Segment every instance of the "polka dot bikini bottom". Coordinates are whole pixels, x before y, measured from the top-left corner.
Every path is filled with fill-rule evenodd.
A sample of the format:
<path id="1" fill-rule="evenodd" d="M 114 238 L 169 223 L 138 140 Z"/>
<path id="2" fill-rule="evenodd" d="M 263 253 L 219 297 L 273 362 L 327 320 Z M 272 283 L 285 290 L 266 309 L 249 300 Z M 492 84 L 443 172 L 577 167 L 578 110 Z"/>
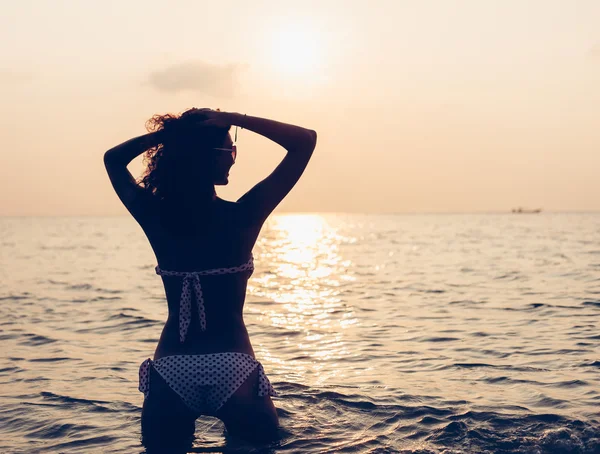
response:
<path id="1" fill-rule="evenodd" d="M 150 378 L 149 369 L 151 365 L 174 392 L 178 394 L 186 405 L 192 410 L 200 414 L 210 415 L 215 413 L 247 379 L 258 366 L 258 396 L 276 396 L 276 393 L 263 370 L 263 366 L 250 355 L 237 352 L 222 353 L 195 355 L 178 355 L 163 357 L 153 361 L 149 358 L 141 364 L 139 371 L 139 389 L 147 398 L 150 391 Z"/>

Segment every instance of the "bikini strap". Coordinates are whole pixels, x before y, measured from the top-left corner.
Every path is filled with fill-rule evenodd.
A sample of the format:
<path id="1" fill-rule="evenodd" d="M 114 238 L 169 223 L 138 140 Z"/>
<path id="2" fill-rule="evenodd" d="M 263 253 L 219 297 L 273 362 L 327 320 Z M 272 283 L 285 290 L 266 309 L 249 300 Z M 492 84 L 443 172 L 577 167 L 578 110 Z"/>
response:
<path id="1" fill-rule="evenodd" d="M 232 274 L 255 269 L 252 254 L 250 258 L 246 263 L 238 266 L 226 268 L 219 268 L 197 271 L 193 271 L 189 272 L 185 271 L 171 271 L 162 269 L 158 266 L 155 267 L 156 274 L 163 276 L 190 277 L 196 276 L 217 275 Z"/>
<path id="2" fill-rule="evenodd" d="M 206 331 L 206 318 L 204 304 L 203 294 L 200 280 L 200 276 L 232 274 L 247 271 L 252 271 L 254 267 L 252 254 L 250 258 L 246 263 L 239 266 L 227 268 L 220 268 L 198 271 L 188 272 L 163 270 L 158 266 L 154 269 L 158 275 L 165 276 L 170 276 L 183 277 L 182 290 L 180 300 L 179 327 L 180 342 L 184 342 L 191 320 L 191 299 L 192 287 L 196 298 L 200 327 L 201 331 Z"/>
<path id="3" fill-rule="evenodd" d="M 140 366 L 139 371 L 139 384 L 138 389 L 143 393 L 145 397 L 149 397 L 148 396 L 150 389 L 150 367 L 154 362 L 149 358 L 143 362 Z"/>

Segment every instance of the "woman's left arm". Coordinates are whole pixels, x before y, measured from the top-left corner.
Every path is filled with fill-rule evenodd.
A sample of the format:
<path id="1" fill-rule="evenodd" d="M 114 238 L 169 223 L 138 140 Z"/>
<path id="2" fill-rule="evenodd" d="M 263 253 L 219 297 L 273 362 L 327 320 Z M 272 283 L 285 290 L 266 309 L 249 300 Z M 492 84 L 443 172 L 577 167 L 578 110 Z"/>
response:
<path id="1" fill-rule="evenodd" d="M 137 183 L 132 175 L 127 168 L 127 165 L 135 158 L 149 149 L 156 146 L 160 143 L 160 134 L 156 132 L 143 135 L 129 140 L 108 150 L 104 155 L 104 163 L 108 174 L 114 189 L 122 202 L 131 214 L 139 221 L 147 214 L 146 205 L 147 198 L 145 192 Z"/>

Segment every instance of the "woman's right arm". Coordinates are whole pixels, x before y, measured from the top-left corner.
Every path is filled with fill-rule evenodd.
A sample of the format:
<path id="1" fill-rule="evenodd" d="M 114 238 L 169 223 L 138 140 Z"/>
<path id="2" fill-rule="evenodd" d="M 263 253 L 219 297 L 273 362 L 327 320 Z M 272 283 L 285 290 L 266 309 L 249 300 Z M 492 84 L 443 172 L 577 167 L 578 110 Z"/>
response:
<path id="1" fill-rule="evenodd" d="M 137 183 L 134 178 L 128 170 L 127 165 L 136 157 L 143 153 L 150 148 L 157 146 L 160 141 L 161 135 L 158 133 L 150 133 L 129 140 L 108 150 L 104 155 L 104 163 L 111 182 L 115 191 L 122 202 L 128 210 L 139 222 L 143 222 L 144 218 L 148 213 L 148 194 Z"/>
<path id="2" fill-rule="evenodd" d="M 287 152 L 282 161 L 271 174 L 252 188 L 237 201 L 247 210 L 248 214 L 259 221 L 264 221 L 295 185 L 304 171 L 311 157 L 317 141 L 317 133 L 313 130 L 268 119 L 233 113 L 210 111 L 208 123 L 213 118 L 213 124 L 221 123 L 241 127 L 261 135 L 281 145 Z"/>

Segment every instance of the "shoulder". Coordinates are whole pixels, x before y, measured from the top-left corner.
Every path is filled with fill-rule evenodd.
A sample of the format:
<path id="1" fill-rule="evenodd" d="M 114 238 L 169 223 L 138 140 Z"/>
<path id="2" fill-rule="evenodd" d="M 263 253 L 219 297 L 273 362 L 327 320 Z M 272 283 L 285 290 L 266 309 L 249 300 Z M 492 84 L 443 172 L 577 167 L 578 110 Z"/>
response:
<path id="1" fill-rule="evenodd" d="M 241 201 L 231 201 L 218 198 L 219 210 L 219 217 L 226 223 L 244 229 L 261 229 L 264 220 L 257 211 L 252 209 L 250 205 Z"/>

